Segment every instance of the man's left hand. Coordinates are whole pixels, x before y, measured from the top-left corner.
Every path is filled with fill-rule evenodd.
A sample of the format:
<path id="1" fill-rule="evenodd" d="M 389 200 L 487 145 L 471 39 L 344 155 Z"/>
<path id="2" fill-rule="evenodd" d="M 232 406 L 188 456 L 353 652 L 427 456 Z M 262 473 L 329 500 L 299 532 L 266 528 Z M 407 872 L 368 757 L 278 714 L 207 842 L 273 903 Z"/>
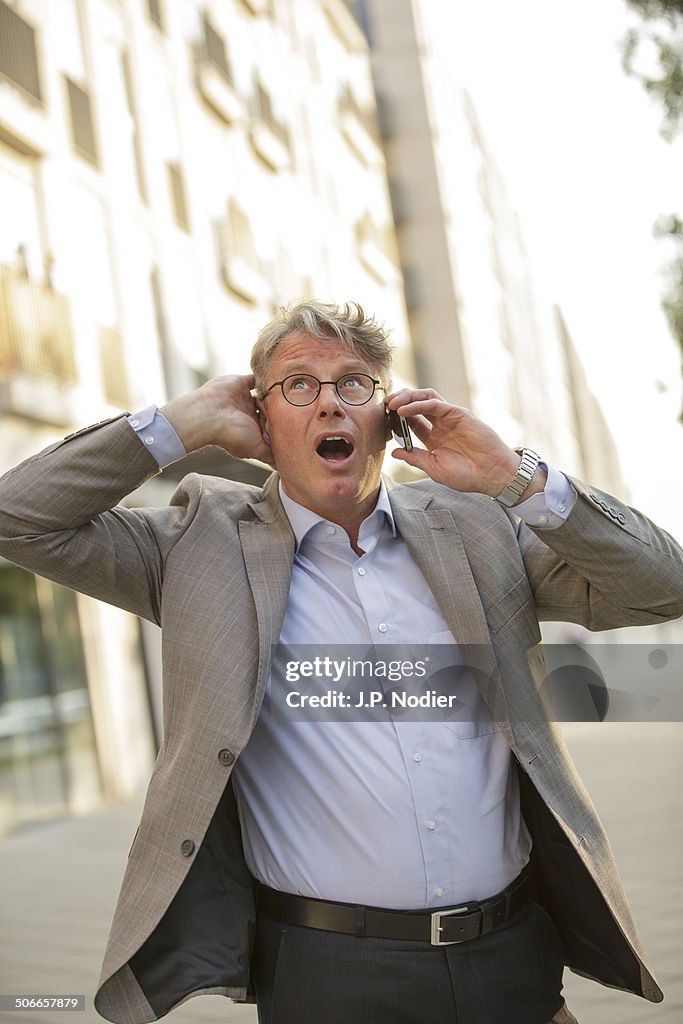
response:
<path id="1" fill-rule="evenodd" d="M 520 463 L 520 456 L 500 438 L 497 433 L 468 410 L 448 403 L 433 389 L 404 389 L 389 396 L 387 406 L 407 418 L 411 429 L 426 448 L 415 447 L 411 453 L 399 447 L 392 452 L 393 457 L 423 471 L 434 480 L 459 491 L 484 493 L 496 498 L 514 478 Z M 524 493 L 524 499 L 543 489 L 546 473 L 539 469 Z"/>

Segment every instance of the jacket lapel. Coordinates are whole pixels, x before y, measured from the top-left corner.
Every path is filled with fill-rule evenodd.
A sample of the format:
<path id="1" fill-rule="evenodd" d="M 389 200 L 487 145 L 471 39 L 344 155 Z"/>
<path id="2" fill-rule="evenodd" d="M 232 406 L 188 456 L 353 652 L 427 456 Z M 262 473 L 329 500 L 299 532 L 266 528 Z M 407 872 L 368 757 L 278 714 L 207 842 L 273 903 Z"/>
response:
<path id="1" fill-rule="evenodd" d="M 256 610 L 259 638 L 259 658 L 253 720 L 252 725 L 258 716 L 269 676 L 275 646 L 278 641 L 288 599 L 295 548 L 295 539 L 279 497 L 278 487 L 279 477 L 273 473 L 265 484 L 261 500 L 249 505 L 256 518 L 239 522 L 239 532 L 247 574 Z"/>
<path id="2" fill-rule="evenodd" d="M 507 721 L 507 710 L 497 662 L 492 648 L 490 630 L 467 556 L 462 534 L 453 514 L 444 509 L 431 509 L 432 495 L 415 487 L 395 487 L 389 489 L 389 497 L 398 529 L 426 580 L 462 653 L 471 668 L 483 698 L 498 723 Z"/>
<path id="3" fill-rule="evenodd" d="M 389 497 L 397 527 L 427 582 L 457 643 L 471 667 L 484 700 L 499 723 L 507 720 L 507 710 L 497 662 L 492 647 L 489 627 L 466 553 L 462 532 L 466 524 L 456 525 L 455 517 L 446 509 L 431 509 L 432 494 L 416 487 L 389 486 Z M 247 574 L 255 606 L 259 633 L 259 661 L 253 720 L 258 716 L 271 668 L 274 647 L 278 641 L 288 598 L 295 547 L 295 539 L 279 497 L 278 487 L 279 477 L 274 473 L 265 484 L 261 500 L 249 505 L 254 517 L 240 522 L 239 531 Z"/>

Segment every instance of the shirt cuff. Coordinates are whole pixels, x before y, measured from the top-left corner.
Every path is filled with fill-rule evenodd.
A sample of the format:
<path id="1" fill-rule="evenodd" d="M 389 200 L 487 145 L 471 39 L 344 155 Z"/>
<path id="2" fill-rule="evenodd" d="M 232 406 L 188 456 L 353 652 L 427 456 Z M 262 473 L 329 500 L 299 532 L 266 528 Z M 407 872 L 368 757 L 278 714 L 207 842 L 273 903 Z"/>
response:
<path id="1" fill-rule="evenodd" d="M 127 416 L 127 421 L 141 441 L 150 452 L 162 469 L 186 456 L 187 452 L 179 437 L 165 416 L 159 411 L 157 405 L 151 405 L 145 409 Z"/>
<path id="2" fill-rule="evenodd" d="M 539 464 L 547 470 L 547 481 L 543 492 L 539 492 L 513 506 L 511 510 L 529 526 L 544 529 L 553 529 L 559 527 L 567 518 L 577 500 L 577 494 L 565 475 L 544 463 Z"/>

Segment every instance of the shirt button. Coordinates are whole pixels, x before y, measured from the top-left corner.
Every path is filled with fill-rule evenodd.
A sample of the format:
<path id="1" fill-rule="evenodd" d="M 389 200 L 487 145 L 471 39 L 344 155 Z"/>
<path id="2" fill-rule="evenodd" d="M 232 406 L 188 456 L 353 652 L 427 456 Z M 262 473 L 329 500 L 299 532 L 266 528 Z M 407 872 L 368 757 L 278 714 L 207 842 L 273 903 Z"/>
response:
<path id="1" fill-rule="evenodd" d="M 333 526 L 328 526 L 326 529 L 327 534 L 330 535 L 334 535 L 336 532 L 336 528 Z"/>
<path id="2" fill-rule="evenodd" d="M 382 633 L 386 633 L 388 629 L 388 627 L 386 623 L 380 623 L 378 626 L 378 630 Z"/>
<path id="3" fill-rule="evenodd" d="M 367 573 L 366 572 L 365 568 L 361 567 L 358 570 L 358 575 L 363 576 Z"/>
<path id="4" fill-rule="evenodd" d="M 145 438 L 145 443 L 148 445 L 152 445 L 154 442 L 154 438 L 153 436 L 149 436 Z"/>
<path id="5" fill-rule="evenodd" d="M 539 523 L 542 524 L 547 524 L 549 518 L 545 515 L 540 515 L 539 518 Z"/>
<path id="6" fill-rule="evenodd" d="M 130 422 L 132 427 L 137 428 L 139 425 L 139 420 L 137 419 L 132 419 Z"/>
<path id="7" fill-rule="evenodd" d="M 432 820 L 431 820 L 427 822 L 427 826 L 428 830 L 433 831 L 436 829 L 436 822 Z"/>
<path id="8" fill-rule="evenodd" d="M 423 759 L 421 753 L 417 752 L 413 754 L 413 758 L 415 762 L 419 762 Z"/>
<path id="9" fill-rule="evenodd" d="M 560 512 L 564 512 L 566 508 L 566 507 L 565 503 L 560 503 L 558 507 L 558 508 Z"/>
<path id="10" fill-rule="evenodd" d="M 444 890 L 442 887 L 438 887 L 435 891 L 435 895 L 440 897 L 444 895 Z"/>

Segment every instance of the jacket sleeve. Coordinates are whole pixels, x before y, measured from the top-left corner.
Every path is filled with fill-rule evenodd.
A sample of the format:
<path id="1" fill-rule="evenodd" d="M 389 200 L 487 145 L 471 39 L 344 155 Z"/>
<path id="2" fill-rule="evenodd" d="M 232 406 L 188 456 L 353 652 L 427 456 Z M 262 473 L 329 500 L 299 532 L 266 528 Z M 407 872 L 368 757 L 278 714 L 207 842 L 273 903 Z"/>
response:
<path id="1" fill-rule="evenodd" d="M 534 529 L 518 523 L 518 537 L 540 620 L 574 621 L 591 630 L 599 630 L 661 622 L 683 615 L 683 550 L 673 538 L 640 513 L 609 494 L 571 478 L 579 498 L 566 521 L 555 529 Z"/>
<path id="2" fill-rule="evenodd" d="M 158 465 L 122 416 L 77 431 L 14 468 L 0 478 L 0 554 L 10 561 L 61 584 L 120 607 L 159 624 L 164 564 L 167 553 L 195 515 L 200 484 L 197 476 L 193 499 L 182 486 L 168 508 L 129 509 L 117 503 L 160 470 Z"/>

